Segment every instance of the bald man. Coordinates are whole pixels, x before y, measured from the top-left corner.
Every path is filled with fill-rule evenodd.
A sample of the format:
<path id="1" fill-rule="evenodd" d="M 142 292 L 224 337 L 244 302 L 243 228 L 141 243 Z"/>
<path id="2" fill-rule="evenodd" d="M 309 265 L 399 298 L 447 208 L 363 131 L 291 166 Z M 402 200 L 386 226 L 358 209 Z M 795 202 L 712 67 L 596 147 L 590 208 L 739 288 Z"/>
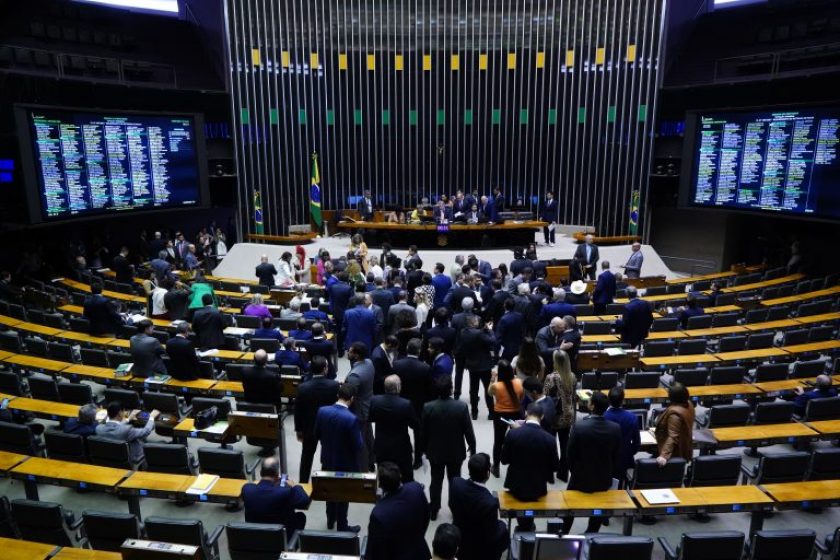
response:
<path id="1" fill-rule="evenodd" d="M 384 462 L 393 462 L 400 469 L 402 483 L 413 481 L 413 465 L 411 440 L 409 436 L 409 429 L 413 430 L 416 441 L 419 434 L 419 419 L 412 405 L 411 401 L 400 396 L 402 388 L 400 376 L 392 374 L 384 379 L 384 394 L 374 396 L 371 401 L 369 416 L 370 422 L 375 424 L 374 454 L 378 465 Z"/>
<path id="2" fill-rule="evenodd" d="M 270 263 L 267 255 L 263 254 L 261 257 L 261 262 L 256 268 L 256 275 L 259 280 L 259 284 L 264 286 L 271 287 L 275 285 L 275 276 L 277 271 L 274 265 Z"/>
<path id="3" fill-rule="evenodd" d="M 822 374 L 815 379 L 814 389 L 806 391 L 801 387 L 795 388 L 796 397 L 794 401 L 795 411 L 797 415 L 802 416 L 806 412 L 808 403 L 813 399 L 834 397 L 838 394 L 836 389 L 832 387 L 832 380 L 828 375 Z"/>
<path id="4" fill-rule="evenodd" d="M 254 352 L 254 364 L 250 367 L 243 369 L 242 380 L 244 392 L 244 401 L 251 403 L 273 404 L 280 410 L 280 377 L 279 370 L 267 368 L 268 356 L 265 350 L 261 349 Z"/>
<path id="5" fill-rule="evenodd" d="M 598 246 L 594 244 L 594 238 L 591 234 L 587 234 L 585 238 L 585 243 L 578 246 L 574 254 L 575 259 L 583 263 L 585 277 L 588 276 L 590 280 L 595 280 L 597 265 L 599 258 L 599 250 Z"/>
<path id="6" fill-rule="evenodd" d="M 644 258 L 641 252 L 641 243 L 636 242 L 631 245 L 631 254 L 626 264 L 621 267 L 625 270 L 626 277 L 632 279 L 639 279 Z"/>
<path id="7" fill-rule="evenodd" d="M 278 459 L 274 457 L 270 457 L 263 460 L 260 473 L 260 480 L 256 483 L 246 483 L 242 489 L 242 496 L 244 507 L 245 521 L 249 523 L 278 524 L 285 526 L 288 538 L 292 537 L 295 531 L 304 530 L 306 523 L 306 517 L 304 513 L 296 510 L 307 509 L 312 500 L 300 485 L 296 485 L 291 479 L 281 480 L 280 465 Z"/>

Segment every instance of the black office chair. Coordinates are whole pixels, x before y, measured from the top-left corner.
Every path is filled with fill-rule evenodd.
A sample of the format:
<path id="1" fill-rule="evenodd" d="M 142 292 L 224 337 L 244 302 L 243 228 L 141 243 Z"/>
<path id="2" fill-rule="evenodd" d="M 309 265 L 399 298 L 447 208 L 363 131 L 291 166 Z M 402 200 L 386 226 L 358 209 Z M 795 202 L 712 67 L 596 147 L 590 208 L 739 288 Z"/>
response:
<path id="1" fill-rule="evenodd" d="M 756 368 L 752 376 L 752 380 L 756 383 L 774 381 L 778 381 L 786 379 L 788 375 L 789 365 L 785 363 L 768 363 L 764 364 L 759 364 Z"/>
<path id="2" fill-rule="evenodd" d="M 673 376 L 673 383 L 680 383 L 686 386 L 699 386 L 706 385 L 708 378 L 708 370 L 705 368 L 681 368 L 674 371 Z"/>
<path id="3" fill-rule="evenodd" d="M 771 531 L 765 530 L 755 532 L 752 536 L 748 552 L 745 560 L 811 560 L 816 541 L 816 533 L 809 529 L 797 529 L 793 530 L 775 530 Z"/>
<path id="4" fill-rule="evenodd" d="M 54 342 L 48 342 L 48 348 L 49 356 L 51 359 L 65 362 L 74 363 L 75 359 L 71 345 L 66 343 Z"/>
<path id="5" fill-rule="evenodd" d="M 786 346 L 804 344 L 808 342 L 809 329 L 794 329 L 783 332 L 782 346 Z"/>
<path id="6" fill-rule="evenodd" d="M 810 454 L 806 452 L 791 452 L 761 456 L 758 464 L 750 468 L 743 464 L 741 469 L 745 477 L 745 482 L 750 481 L 756 485 L 776 483 L 802 481 L 811 458 Z"/>
<path id="7" fill-rule="evenodd" d="M 680 339 L 677 343 L 677 355 L 690 355 L 703 354 L 706 352 L 707 340 L 702 338 L 697 339 Z"/>
<path id="8" fill-rule="evenodd" d="M 732 335 L 730 336 L 720 337 L 718 345 L 718 352 L 726 352 L 741 351 L 745 349 L 747 337 L 742 335 Z"/>
<path id="9" fill-rule="evenodd" d="M 746 348 L 748 350 L 752 350 L 768 348 L 772 347 L 773 345 L 775 334 L 774 332 L 752 333 L 748 337 Z"/>
<path id="10" fill-rule="evenodd" d="M 43 456 L 43 450 L 36 439 L 32 430 L 29 426 L 6 422 L 0 422 L 0 450 L 24 455 L 39 456 Z"/>
<path id="11" fill-rule="evenodd" d="M 769 309 L 767 319 L 768 321 L 772 321 L 783 320 L 789 318 L 790 314 L 790 306 L 786 305 L 780 305 L 778 306 L 774 306 Z M 787 297 L 782 295 L 783 290 L 780 289 L 780 297 Z"/>
<path id="12" fill-rule="evenodd" d="M 755 408 L 753 419 L 753 424 L 772 424 L 790 422 L 793 416 L 795 408 L 793 402 L 787 401 L 773 401 L 771 402 L 758 402 Z"/>
<path id="13" fill-rule="evenodd" d="M 347 531 L 302 530 L 297 532 L 297 540 L 298 550 L 305 553 L 347 555 L 350 556 L 360 556 L 360 540 L 358 534 Z"/>
<path id="14" fill-rule="evenodd" d="M 185 416 L 189 415 L 192 409 L 184 404 L 183 398 L 171 393 L 164 393 L 147 391 L 142 394 L 143 409 L 147 411 L 158 410 L 162 413 L 155 422 L 155 433 L 163 437 L 174 437 L 174 423 L 165 421 L 164 415 L 180 420 Z"/>
<path id="15" fill-rule="evenodd" d="M 616 536 L 605 536 L 593 536 L 589 541 L 588 560 L 614 560 L 618 558 L 622 560 L 651 560 L 654 542 L 650 537 Z"/>
<path id="16" fill-rule="evenodd" d="M 643 352 L 644 357 L 654 357 L 671 356 L 674 354 L 675 346 L 674 342 L 665 340 L 667 341 L 652 341 L 644 343 Z"/>
<path id="17" fill-rule="evenodd" d="M 618 384 L 618 373 L 614 372 L 586 372 L 582 374 L 581 381 L 581 388 L 584 389 L 595 390 L 599 389 L 604 390 L 609 390 Z"/>
<path id="18" fill-rule="evenodd" d="M 611 324 L 606 321 L 589 321 L 583 324 L 583 335 L 601 335 L 610 334 L 611 330 Z"/>
<path id="19" fill-rule="evenodd" d="M 8 306 L 7 315 L 13 318 L 18 319 L 22 321 L 28 321 L 27 317 L 26 310 L 22 305 L 13 303 L 9 303 Z"/>
<path id="20" fill-rule="evenodd" d="M 27 394 L 28 388 L 16 372 L 6 371 L 0 371 L 0 393 L 10 394 L 17 396 L 23 396 Z"/>
<path id="21" fill-rule="evenodd" d="M 247 466 L 244 454 L 241 450 L 204 446 L 198 448 L 197 452 L 199 469 L 202 474 L 210 474 L 217 475 L 223 478 L 245 479 L 249 480 L 253 479 L 256 469 L 262 460 L 258 458 L 251 464 Z"/>
<path id="22" fill-rule="evenodd" d="M 58 385 L 53 377 L 40 373 L 36 373 L 29 376 L 27 380 L 32 398 L 57 402 L 61 401 L 58 390 Z"/>
<path id="23" fill-rule="evenodd" d="M 808 342 L 817 342 L 831 340 L 834 335 L 834 327 L 830 325 L 818 325 L 820 326 L 815 326 L 810 329 L 808 335 Z"/>
<path id="24" fill-rule="evenodd" d="M 840 527 L 837 527 L 832 534 L 826 535 L 823 542 L 816 540 L 815 545 L 820 554 L 820 558 L 826 560 L 837 560 L 840 556 Z"/>
<path id="25" fill-rule="evenodd" d="M 768 308 L 751 309 L 746 313 L 745 320 L 745 324 L 751 324 L 765 322 L 767 321 L 768 313 Z"/>
<path id="26" fill-rule="evenodd" d="M 208 379 L 216 379 L 217 377 L 216 371 L 213 363 L 209 361 L 202 360 L 198 362 L 198 374 L 199 378 Z"/>
<path id="27" fill-rule="evenodd" d="M 575 316 L 590 316 L 594 315 L 594 305 L 590 304 L 573 304 L 575 311 Z"/>
<path id="28" fill-rule="evenodd" d="M 143 537 L 142 527 L 137 518 L 134 514 L 126 513 L 95 511 L 83 511 L 82 518 L 83 535 L 92 549 L 119 552 L 123 543 L 127 539 L 138 539 Z"/>
<path id="29" fill-rule="evenodd" d="M 713 532 L 701 532 L 683 533 L 680 544 L 675 551 L 665 537 L 658 537 L 658 540 L 664 551 L 666 560 L 740 560 L 743 553 L 745 537 L 743 533 L 735 531 L 717 531 Z"/>
<path id="30" fill-rule="evenodd" d="M 202 560 L 217 560 L 219 556 L 218 540 L 223 530 L 223 526 L 217 526 L 209 536 L 205 530 L 202 521 L 198 519 L 178 519 L 153 516 L 145 519 L 145 528 L 148 539 L 158 541 L 190 545 L 200 547 Z"/>
<path id="31" fill-rule="evenodd" d="M 257 329 L 261 327 L 261 318 L 253 316 L 242 315 L 238 315 L 233 316 L 237 326 L 237 327 L 241 328 L 252 329 Z"/>
<path id="32" fill-rule="evenodd" d="M 109 367 L 116 368 L 120 365 L 127 363 L 132 363 L 133 360 L 130 354 L 125 352 L 111 351 L 107 352 L 108 363 Z"/>
<path id="33" fill-rule="evenodd" d="M 722 404 L 710 406 L 705 427 L 710 429 L 726 427 L 743 426 L 749 422 L 751 411 L 750 406 L 745 404 Z"/>
<path id="34" fill-rule="evenodd" d="M 724 293 L 719 294 L 716 298 L 716 306 L 732 305 L 736 303 L 738 294 L 734 292 Z M 732 326 L 730 325 L 714 324 L 714 321 L 712 326 Z"/>
<path id="35" fill-rule="evenodd" d="M 225 420 L 231 409 L 231 401 L 221 398 L 194 397 L 191 402 L 192 410 L 192 414 L 193 418 L 197 413 L 214 406 L 217 408 L 217 420 Z"/>
<path id="36" fill-rule="evenodd" d="M 23 347 L 17 332 L 11 331 L 0 332 L 0 350 L 3 350 L 14 353 L 23 353 Z"/>
<path id="37" fill-rule="evenodd" d="M 189 453 L 186 445 L 181 444 L 161 443 L 145 443 L 143 446 L 144 455 L 146 463 L 146 469 L 152 472 L 158 472 L 174 474 L 193 475 L 196 465 Z"/>
<path id="38" fill-rule="evenodd" d="M 26 349 L 27 354 L 29 354 L 41 357 L 46 357 L 48 354 L 48 350 L 47 341 L 34 337 L 26 337 L 23 342 Z"/>
<path id="39" fill-rule="evenodd" d="M 225 526 L 228 543 L 228 550 L 232 560 L 276 560 L 286 549 L 286 531 L 283 525 L 275 524 L 229 523 Z"/>
<path id="40" fill-rule="evenodd" d="M 108 358 L 105 350 L 94 348 L 80 348 L 80 356 L 82 364 L 91 366 L 102 367 L 108 367 Z"/>
<path id="41" fill-rule="evenodd" d="M 645 388 L 656 388 L 659 386 L 661 375 L 657 370 L 653 372 L 626 372 L 624 379 L 624 386 L 626 389 Z"/>
<path id="42" fill-rule="evenodd" d="M 265 339 L 251 338 L 249 342 L 250 351 L 255 352 L 261 349 L 271 354 L 276 353 L 280 348 L 280 342 L 276 339 Z"/>
<path id="43" fill-rule="evenodd" d="M 69 525 L 73 522 L 72 512 L 66 512 L 59 503 L 21 499 L 11 500 L 11 508 L 15 523 L 22 539 L 66 547 L 73 547 L 72 530 Z"/>
<path id="44" fill-rule="evenodd" d="M 676 331 L 679 327 L 679 322 L 678 318 L 670 317 L 666 317 L 664 318 L 660 318 L 654 319 L 651 328 L 651 332 L 663 332 Z"/>
<path id="45" fill-rule="evenodd" d="M 57 384 L 60 401 L 64 403 L 82 405 L 91 403 L 95 403 L 92 387 L 84 383 L 79 383 L 61 382 Z"/>
<path id="46" fill-rule="evenodd" d="M 811 459 L 804 480 L 808 481 L 817 480 L 831 480 L 840 479 L 840 448 L 834 447 L 820 447 L 814 449 L 811 454 Z"/>
<path id="47" fill-rule="evenodd" d="M 655 459 L 636 459 L 635 464 L 634 474 L 628 486 L 632 489 L 677 488 L 682 486 L 685 473 L 686 462 L 684 459 L 674 457 L 669 459 L 664 467 L 660 467 L 657 463 Z"/>
<path id="48" fill-rule="evenodd" d="M 712 315 L 704 314 L 705 315 L 700 315 L 689 317 L 686 324 L 686 330 L 702 329 L 711 328 L 713 320 Z"/>
<path id="49" fill-rule="evenodd" d="M 834 396 L 836 397 L 818 398 L 810 399 L 807 403 L 804 416 L 802 416 L 802 421 L 809 422 L 814 421 L 834 419 L 840 418 L 840 396 Z"/>
<path id="50" fill-rule="evenodd" d="M 128 443 L 102 437 L 98 436 L 87 436 L 88 455 L 90 462 L 97 465 L 129 470 L 140 467 L 131 462 Z"/>
<path id="51" fill-rule="evenodd" d="M 106 403 L 115 402 L 120 402 L 125 410 L 133 410 L 141 408 L 141 400 L 138 392 L 133 390 L 110 387 L 103 390 L 103 398 Z"/>
<path id="52" fill-rule="evenodd" d="M 7 538 L 16 539 L 20 538 L 11 510 L 11 505 L 8 497 L 4 495 L 0 497 L 0 537 Z"/>
<path id="53" fill-rule="evenodd" d="M 734 312 L 732 313 L 719 313 L 713 315 L 712 324 L 712 328 L 723 327 L 727 327 L 736 326 L 739 318 L 739 312 Z M 717 305 L 726 305 L 719 302 L 718 300 Z"/>
<path id="54" fill-rule="evenodd" d="M 685 486 L 689 487 L 728 486 L 736 486 L 741 474 L 742 457 L 738 455 L 725 455 L 702 455 L 694 458 L 690 475 Z"/>
<path id="55" fill-rule="evenodd" d="M 812 360 L 808 361 L 794 362 L 792 370 L 789 376 L 791 378 L 806 378 L 815 377 L 825 372 L 826 362 L 819 360 Z"/>
<path id="56" fill-rule="evenodd" d="M 239 364 L 229 363 L 224 365 L 224 369 L 226 378 L 231 381 L 243 381 L 243 372 L 252 365 L 248 364 Z"/>
<path id="57" fill-rule="evenodd" d="M 64 316 L 58 313 L 45 313 L 43 317 L 44 321 L 44 325 L 52 328 L 56 328 L 62 330 L 67 328 L 64 318 Z"/>
<path id="58" fill-rule="evenodd" d="M 85 440 L 82 436 L 75 434 L 66 434 L 57 430 L 46 430 L 44 433 L 44 440 L 47 456 L 51 459 L 82 463 L 88 463 Z"/>
<path id="59" fill-rule="evenodd" d="M 827 300 L 818 302 L 804 303 L 799 305 L 796 313 L 798 317 L 803 317 L 816 315 L 830 312 L 830 301 Z"/>

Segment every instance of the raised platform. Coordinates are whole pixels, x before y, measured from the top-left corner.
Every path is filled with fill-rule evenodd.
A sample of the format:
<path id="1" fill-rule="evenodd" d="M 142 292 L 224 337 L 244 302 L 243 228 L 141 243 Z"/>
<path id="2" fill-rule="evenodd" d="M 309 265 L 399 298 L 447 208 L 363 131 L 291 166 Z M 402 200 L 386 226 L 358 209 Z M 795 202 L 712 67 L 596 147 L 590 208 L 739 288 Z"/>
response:
<path id="1" fill-rule="evenodd" d="M 407 224 L 380 222 L 341 222 L 336 225 L 337 231 L 351 233 L 362 232 L 369 246 L 380 246 L 384 241 L 394 246 L 405 247 L 413 244 L 423 248 L 445 247 L 458 248 L 505 247 L 522 246 L 534 241 L 534 231 L 540 231 L 546 223 L 539 221 L 532 220 L 519 222 L 513 221 L 497 224 L 475 224 L 453 223 L 442 225 L 434 223 L 422 224 Z"/>

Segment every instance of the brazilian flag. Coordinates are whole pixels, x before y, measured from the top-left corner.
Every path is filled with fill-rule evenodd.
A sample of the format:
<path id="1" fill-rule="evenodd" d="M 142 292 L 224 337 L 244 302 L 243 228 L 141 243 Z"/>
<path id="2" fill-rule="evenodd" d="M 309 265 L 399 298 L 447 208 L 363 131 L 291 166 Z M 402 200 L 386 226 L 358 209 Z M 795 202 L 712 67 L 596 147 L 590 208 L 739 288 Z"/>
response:
<path id="1" fill-rule="evenodd" d="M 637 235 L 638 231 L 640 196 L 640 191 L 635 189 L 632 193 L 630 208 L 629 233 L 632 235 Z"/>
<path id="2" fill-rule="evenodd" d="M 311 179 L 310 196 L 310 213 L 312 219 L 320 232 L 322 225 L 321 198 L 320 179 L 318 164 L 318 154 L 313 152 L 312 157 Z"/>
<path id="3" fill-rule="evenodd" d="M 254 211 L 255 233 L 258 234 L 263 234 L 264 232 L 263 215 L 261 205 L 260 191 L 254 190 Z"/>

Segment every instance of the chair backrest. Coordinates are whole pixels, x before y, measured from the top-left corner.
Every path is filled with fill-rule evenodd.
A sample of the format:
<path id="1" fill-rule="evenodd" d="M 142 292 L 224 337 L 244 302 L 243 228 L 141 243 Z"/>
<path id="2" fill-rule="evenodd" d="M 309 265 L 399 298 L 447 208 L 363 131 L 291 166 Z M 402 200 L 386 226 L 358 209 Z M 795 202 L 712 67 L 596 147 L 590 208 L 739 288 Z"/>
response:
<path id="1" fill-rule="evenodd" d="M 738 325 L 737 324 L 739 317 L 739 313 L 735 312 L 730 313 L 719 313 L 713 315 L 712 323 L 712 327 L 725 327 Z M 717 301 L 718 305 L 724 305 Z"/>
<path id="2" fill-rule="evenodd" d="M 179 416 L 180 418 L 180 411 L 178 398 L 176 394 L 147 391 L 142 394 L 144 410 L 151 410 L 156 409 L 162 412 Z"/>
<path id="3" fill-rule="evenodd" d="M 68 362 L 75 362 L 73 351 L 71 345 L 69 344 L 57 342 L 48 342 L 48 348 L 49 356 L 51 359 Z"/>
<path id="4" fill-rule="evenodd" d="M 141 404 L 140 397 L 137 391 L 111 387 L 104 389 L 103 394 L 105 402 L 120 402 L 125 410 L 141 409 Z"/>
<path id="5" fill-rule="evenodd" d="M 673 381 L 676 383 L 680 383 L 686 386 L 697 386 L 706 385 L 708 378 L 708 372 L 707 368 L 681 368 L 674 371 L 673 376 Z"/>
<path id="6" fill-rule="evenodd" d="M 232 560 L 275 560 L 286 548 L 286 531 L 284 525 L 276 524 L 230 523 L 225 526 L 228 542 L 228 549 Z"/>
<path id="7" fill-rule="evenodd" d="M 615 386 L 618 382 L 618 373 L 614 372 L 586 372 L 582 374 L 581 383 L 581 389 L 599 389 L 608 390 Z"/>
<path id="8" fill-rule="evenodd" d="M 754 333 L 749 335 L 746 348 L 750 350 L 769 348 L 773 346 L 775 334 L 774 332 L 763 332 L 761 333 Z"/>
<path id="9" fill-rule="evenodd" d="M 218 413 L 217 419 L 222 420 L 226 419 L 231 409 L 231 401 L 221 398 L 196 397 L 192 399 L 192 416 L 194 417 L 199 412 L 216 405 Z"/>
<path id="10" fill-rule="evenodd" d="M 27 337 L 23 340 L 27 354 L 32 354 L 37 356 L 46 357 L 48 353 L 48 348 L 47 341 L 34 337 Z"/>
<path id="11" fill-rule="evenodd" d="M 85 440 L 82 436 L 75 434 L 66 434 L 57 430 L 46 430 L 44 433 L 44 439 L 47 455 L 50 459 L 84 463 L 88 462 L 86 450 Z"/>
<path id="12" fill-rule="evenodd" d="M 68 329 L 75 332 L 88 333 L 90 332 L 90 321 L 85 318 L 71 316 L 67 318 L 67 323 Z"/>
<path id="13" fill-rule="evenodd" d="M 141 528 L 137 518 L 134 514 L 126 513 L 95 511 L 84 511 L 82 515 L 84 530 L 92 549 L 119 552 L 124 540 L 130 538 L 134 539 L 141 538 L 142 534 Z"/>
<path id="14" fill-rule="evenodd" d="M 80 352 L 81 362 L 86 365 L 101 367 L 108 367 L 108 360 L 106 352 L 104 350 L 95 348 L 80 348 Z"/>
<path id="15" fill-rule="evenodd" d="M 691 285 L 691 291 L 705 291 L 710 289 L 712 280 L 698 280 Z"/>
<path id="16" fill-rule="evenodd" d="M 752 536 L 747 560 L 808 560 L 812 558 L 813 550 L 816 539 L 816 533 L 809 529 L 796 529 L 794 530 L 764 530 L 755 532 Z"/>
<path id="17" fill-rule="evenodd" d="M 760 364 L 756 367 L 754 377 L 755 382 L 777 381 L 786 379 L 788 375 L 788 364 L 784 363 L 772 363 L 768 364 Z"/>
<path id="18" fill-rule="evenodd" d="M 49 327 L 61 329 L 66 329 L 64 318 L 61 314 L 55 313 L 45 313 L 43 317 L 44 319 L 44 324 Z"/>
<path id="19" fill-rule="evenodd" d="M 711 328 L 713 320 L 712 315 L 704 314 L 705 315 L 700 315 L 689 317 L 687 321 L 686 327 L 688 330 L 695 329 Z"/>
<path id="20" fill-rule="evenodd" d="M 611 329 L 611 324 L 606 321 L 590 321 L 583 323 L 583 335 L 590 335 L 609 334 Z"/>
<path id="21" fill-rule="evenodd" d="M 33 398 L 58 402 L 61 400 L 58 392 L 58 387 L 54 378 L 40 373 L 32 374 L 28 379 L 30 393 Z"/>
<path id="22" fill-rule="evenodd" d="M 199 547 L 202 551 L 204 560 L 210 559 L 206 545 L 205 531 L 201 520 L 184 518 L 168 518 L 154 516 L 146 518 L 144 523 L 147 536 L 150 540 L 190 545 Z"/>
<path id="23" fill-rule="evenodd" d="M 666 286 L 652 286 L 645 289 L 645 296 L 663 295 L 667 293 L 667 290 Z"/>
<path id="24" fill-rule="evenodd" d="M 237 410 L 244 412 L 256 412 L 272 414 L 277 413 L 276 405 L 264 403 L 251 403 L 244 401 L 237 401 Z M 277 446 L 277 439 L 262 438 L 251 436 L 246 436 L 246 441 L 249 445 L 267 448 L 272 448 Z"/>
<path id="25" fill-rule="evenodd" d="M 632 488 L 637 489 L 660 488 L 674 488 L 682 486 L 685 471 L 686 461 L 681 458 L 671 458 L 664 467 L 660 467 L 657 463 L 655 459 L 637 459 L 635 465 L 635 471 Z"/>
<path id="26" fill-rule="evenodd" d="M 741 404 L 723 404 L 721 405 L 713 405 L 709 410 L 709 422 L 708 427 L 710 429 L 723 427 L 740 426 L 746 425 L 749 420 L 751 409 L 749 405 Z"/>
<path id="27" fill-rule="evenodd" d="M 707 340 L 703 338 L 696 339 L 682 339 L 678 340 L 678 355 L 687 355 L 702 354 L 706 352 Z"/>
<path id="28" fill-rule="evenodd" d="M 107 354 L 109 367 L 115 368 L 122 364 L 127 363 L 132 363 L 133 360 L 130 354 L 125 352 L 108 351 Z"/>
<path id="29" fill-rule="evenodd" d="M 133 468 L 130 458 L 129 446 L 127 442 L 123 442 L 97 436 L 91 436 L 87 437 L 88 455 L 91 463 L 103 466 L 118 468 L 129 469 Z"/>
<path id="30" fill-rule="evenodd" d="M 840 418 L 840 396 L 834 396 L 836 397 L 818 398 L 810 399 L 807 403 L 804 417 L 803 418 L 804 421 L 812 421 L 834 419 Z"/>
<path id="31" fill-rule="evenodd" d="M 625 374 L 624 383 L 625 388 L 629 389 L 634 388 L 657 388 L 660 383 L 661 374 L 655 371 L 653 372 L 629 372 Z"/>
<path id="32" fill-rule="evenodd" d="M 791 422 L 795 408 L 793 402 L 787 401 L 773 401 L 771 402 L 760 402 L 756 404 L 753 422 L 756 424 L 769 424 Z"/>
<path id="33" fill-rule="evenodd" d="M 22 539 L 61 546 L 72 547 L 73 543 L 64 521 L 62 506 L 58 503 L 21 499 L 11 501 L 12 514 Z"/>
<path id="34" fill-rule="evenodd" d="M 731 305 L 736 303 L 738 294 L 734 292 L 728 293 L 722 293 L 718 295 L 715 302 L 717 306 Z M 713 325 L 714 326 L 730 326 L 728 325 Z"/>
<path id="35" fill-rule="evenodd" d="M 733 335 L 729 336 L 720 337 L 718 351 L 720 352 L 727 352 L 744 350 L 746 345 L 747 337 L 743 335 Z"/>
<path id="36" fill-rule="evenodd" d="M 767 319 L 769 321 L 774 321 L 787 319 L 790 315 L 790 305 L 780 305 L 774 306 L 769 308 Z M 780 289 L 780 296 L 786 297 L 782 292 L 783 290 Z"/>
<path id="37" fill-rule="evenodd" d="M 811 328 L 808 333 L 808 342 L 816 342 L 829 340 L 833 337 L 834 329 L 833 325 L 819 325 Z"/>
<path id="38" fill-rule="evenodd" d="M 645 357 L 652 357 L 669 356 L 673 355 L 675 347 L 675 343 L 671 341 L 651 341 L 645 343 L 643 353 Z"/>
<path id="39" fill-rule="evenodd" d="M 794 329 L 783 332 L 782 346 L 785 346 L 799 344 L 803 344 L 808 342 L 809 333 L 809 329 Z"/>
<path id="40" fill-rule="evenodd" d="M 671 317 L 667 317 L 665 318 L 660 318 L 654 319 L 650 330 L 653 332 L 659 332 L 674 331 L 679 328 L 679 319 Z"/>
<path id="41" fill-rule="evenodd" d="M 709 384 L 713 385 L 736 384 L 744 383 L 744 378 L 746 374 L 746 369 L 742 366 L 716 366 L 711 369 L 709 380 Z"/>
<path id="42" fill-rule="evenodd" d="M 742 459 L 740 455 L 702 455 L 694 458 L 689 482 L 687 486 L 697 487 L 710 486 L 722 486 L 737 485 L 741 472 L 741 467 Z"/>
<path id="43" fill-rule="evenodd" d="M 17 353 L 22 353 L 22 346 L 21 341 L 17 332 L 11 331 L 9 332 L 0 332 L 0 349 L 10 352 Z"/>
<path id="44" fill-rule="evenodd" d="M 590 304 L 573 304 L 575 311 L 576 316 L 589 316 L 594 315 L 594 305 Z"/>
<path id="45" fill-rule="evenodd" d="M 246 479 L 247 477 L 245 470 L 245 460 L 243 451 L 236 449 L 229 449 L 216 447 L 204 446 L 198 448 L 197 452 L 199 469 L 202 474 L 212 474 L 225 478 Z"/>
<path id="46" fill-rule="evenodd" d="M 279 350 L 280 346 L 279 340 L 275 339 L 267 339 L 251 338 L 249 342 L 250 351 L 255 352 L 261 349 L 269 353 L 275 353 Z"/>
<path id="47" fill-rule="evenodd" d="M 40 456 L 41 452 L 38 448 L 31 431 L 28 426 L 7 422 L 0 422 L 0 450 L 19 454 Z"/>
<path id="48" fill-rule="evenodd" d="M 8 496 L 2 495 L 4 496 L 0 496 L 0 537 L 7 538 L 11 538 L 15 539 L 20 538 L 13 516 L 11 509 L 11 505 Z"/>
<path id="49" fill-rule="evenodd" d="M 619 557 L 622 560 L 648 560 L 652 557 L 653 545 L 653 540 L 649 537 L 605 536 L 595 536 L 590 540 L 589 549 L 588 560 L 614 560 Z"/>
<path id="50" fill-rule="evenodd" d="M 768 308 L 751 309 L 746 313 L 745 320 L 747 324 L 759 323 L 762 322 L 767 321 L 768 313 Z"/>
<path id="51" fill-rule="evenodd" d="M 7 313 L 9 316 L 23 321 L 27 321 L 26 309 L 20 304 L 9 303 Z"/>
<path id="52" fill-rule="evenodd" d="M 242 381 L 243 377 L 243 372 L 246 368 L 251 367 L 249 364 L 241 364 L 227 363 L 224 367 L 226 378 L 231 381 Z"/>
<path id="53" fill-rule="evenodd" d="M 17 373 L 9 371 L 0 371 L 0 393 L 11 394 L 17 396 L 21 396 L 25 394 L 24 386 L 20 378 Z"/>
<path id="54" fill-rule="evenodd" d="M 811 460 L 805 476 L 805 480 L 832 480 L 840 478 L 840 448 L 834 447 L 820 447 L 814 449 L 811 454 Z"/>
<path id="55" fill-rule="evenodd" d="M 682 535 L 679 551 L 679 560 L 740 560 L 743 554 L 745 537 L 743 533 L 735 531 L 716 531 L 712 532 L 690 532 Z"/>
<path id="56" fill-rule="evenodd" d="M 147 443 L 143 445 L 144 456 L 146 461 L 147 470 L 154 472 L 160 472 L 174 474 L 192 474 L 189 454 L 186 445 L 181 444 L 161 443 Z"/>
<path id="57" fill-rule="evenodd" d="M 72 404 L 82 405 L 94 402 L 92 386 L 82 383 L 59 382 L 57 386 L 61 402 Z"/>
<path id="58" fill-rule="evenodd" d="M 825 372 L 826 362 L 819 360 L 813 360 L 809 361 L 795 362 L 789 377 L 792 378 L 804 378 L 815 377 Z"/>
<path id="59" fill-rule="evenodd" d="M 304 553 L 333 554 L 341 555 L 358 556 L 360 552 L 360 544 L 358 535 L 352 532 L 340 531 L 302 530 L 297 533 L 299 540 L 299 551 Z"/>
<path id="60" fill-rule="evenodd" d="M 806 472 L 810 459 L 810 454 L 806 452 L 790 452 L 770 455 L 764 455 L 760 458 L 758 468 L 758 473 L 755 479 L 755 484 L 763 484 L 802 481 Z"/>
<path id="61" fill-rule="evenodd" d="M 830 301 L 826 300 L 827 301 L 819 301 L 800 304 L 797 309 L 797 316 L 802 317 L 810 316 L 830 312 Z"/>
<path id="62" fill-rule="evenodd" d="M 241 328 L 254 329 L 260 328 L 261 324 L 261 319 L 260 317 L 244 315 L 235 315 L 234 318 L 237 326 Z"/>

